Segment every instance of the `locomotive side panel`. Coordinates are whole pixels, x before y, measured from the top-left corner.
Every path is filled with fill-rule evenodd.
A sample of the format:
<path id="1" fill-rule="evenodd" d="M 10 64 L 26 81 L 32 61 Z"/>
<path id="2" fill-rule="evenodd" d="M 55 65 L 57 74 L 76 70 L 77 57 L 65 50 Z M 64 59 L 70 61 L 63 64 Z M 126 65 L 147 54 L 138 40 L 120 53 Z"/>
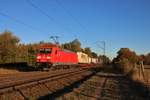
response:
<path id="1" fill-rule="evenodd" d="M 71 64 L 77 64 L 78 63 L 77 54 L 73 52 L 66 51 L 62 50 L 58 50 L 57 58 L 57 62 L 56 60 L 55 63 L 60 64 L 66 65 Z M 56 55 L 55 54 L 55 56 L 56 56 Z"/>
<path id="2" fill-rule="evenodd" d="M 68 51 L 64 51 L 63 60 L 64 64 L 77 64 L 78 62 L 77 58 L 77 54 L 73 52 Z"/>

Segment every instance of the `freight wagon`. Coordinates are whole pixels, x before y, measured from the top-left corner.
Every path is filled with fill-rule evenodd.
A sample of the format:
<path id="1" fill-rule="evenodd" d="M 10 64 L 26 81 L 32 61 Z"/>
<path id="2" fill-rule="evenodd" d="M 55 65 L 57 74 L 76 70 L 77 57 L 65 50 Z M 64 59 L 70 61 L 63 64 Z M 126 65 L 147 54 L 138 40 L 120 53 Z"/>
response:
<path id="1" fill-rule="evenodd" d="M 91 58 L 91 63 L 98 63 L 98 59 L 96 58 Z"/>
<path id="2" fill-rule="evenodd" d="M 77 52 L 78 58 L 78 63 L 81 64 L 90 63 L 89 58 L 90 57 L 86 54 L 81 52 Z"/>
<path id="3" fill-rule="evenodd" d="M 35 67 L 39 69 L 39 68 L 44 69 L 46 68 L 47 69 L 51 67 L 60 67 L 58 68 L 65 66 L 87 66 L 91 64 L 92 62 L 92 64 L 97 63 L 97 58 L 92 58 L 90 57 L 86 54 L 82 52 L 78 52 L 76 53 L 68 50 L 60 49 L 61 48 L 57 45 L 49 44 L 44 44 L 40 46 L 39 46 L 37 55 L 36 56 L 36 62 Z"/>

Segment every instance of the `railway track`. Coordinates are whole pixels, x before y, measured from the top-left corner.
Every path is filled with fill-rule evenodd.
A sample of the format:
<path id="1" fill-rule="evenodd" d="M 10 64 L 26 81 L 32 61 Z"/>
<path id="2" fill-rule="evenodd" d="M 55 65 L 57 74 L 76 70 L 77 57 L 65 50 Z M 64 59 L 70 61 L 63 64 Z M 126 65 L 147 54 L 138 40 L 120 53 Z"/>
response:
<path id="1" fill-rule="evenodd" d="M 64 94 L 58 97 L 56 97 L 56 100 L 150 100 L 150 95 L 146 89 L 140 85 L 136 83 L 135 83 L 131 80 L 130 80 L 123 75 L 119 74 L 108 73 L 98 72 L 98 73 L 91 77 L 87 80 L 82 83 L 79 87 L 73 89 L 71 92 L 67 93 Z"/>
<path id="2" fill-rule="evenodd" d="M 13 76 L 0 76 L 0 100 L 16 100 L 33 99 L 38 99 L 43 97 L 47 95 L 49 95 L 49 96 L 54 93 L 55 93 L 60 90 L 64 89 L 65 87 L 69 86 L 74 83 L 83 79 L 93 74 L 93 71 L 91 71 L 87 69 L 83 69 L 77 68 L 79 69 L 73 69 L 61 70 L 50 72 L 37 72 L 21 74 L 17 74 Z"/>
<path id="3" fill-rule="evenodd" d="M 47 100 L 54 100 L 52 99 L 61 100 L 148 100 L 150 99 L 150 95 L 146 89 L 142 86 L 129 79 L 125 76 L 114 71 L 109 67 L 109 70 L 101 68 L 99 69 L 83 69 L 77 68 L 79 69 L 74 69 L 58 70 L 50 72 L 34 72 L 21 74 L 17 74 L 13 76 L 0 76 L 0 100 L 24 100 L 28 99 L 34 100 L 32 99 Z"/>

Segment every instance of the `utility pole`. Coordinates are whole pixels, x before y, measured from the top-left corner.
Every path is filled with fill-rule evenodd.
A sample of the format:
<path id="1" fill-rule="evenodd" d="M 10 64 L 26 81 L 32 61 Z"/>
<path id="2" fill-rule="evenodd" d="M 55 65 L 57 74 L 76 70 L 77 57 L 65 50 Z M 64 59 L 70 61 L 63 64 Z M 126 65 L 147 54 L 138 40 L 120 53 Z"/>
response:
<path id="1" fill-rule="evenodd" d="M 106 50 L 106 42 L 104 41 L 99 41 L 95 42 L 98 47 L 103 50 L 103 54 L 104 58 L 103 56 L 103 62 L 105 62 Z M 101 45 L 102 43 L 102 47 Z M 101 44 L 100 45 L 100 43 L 101 43 Z"/>
<path id="2" fill-rule="evenodd" d="M 100 41 L 96 42 L 96 44 L 99 48 L 103 50 L 103 54 L 105 57 L 106 53 L 106 42 L 104 41 Z M 103 46 L 102 46 L 98 43 L 102 43 Z"/>
<path id="3" fill-rule="evenodd" d="M 54 41 L 56 45 L 59 45 L 59 41 L 58 40 L 59 36 L 51 36 L 50 38 Z"/>

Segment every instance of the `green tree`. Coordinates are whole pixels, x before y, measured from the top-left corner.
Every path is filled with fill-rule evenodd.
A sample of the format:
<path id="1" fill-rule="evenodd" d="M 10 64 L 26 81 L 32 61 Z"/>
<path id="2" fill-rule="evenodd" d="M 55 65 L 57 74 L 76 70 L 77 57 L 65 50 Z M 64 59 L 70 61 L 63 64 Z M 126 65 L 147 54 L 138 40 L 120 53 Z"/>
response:
<path id="1" fill-rule="evenodd" d="M 17 49 L 17 46 L 19 42 L 19 38 L 13 35 L 13 33 L 9 31 L 4 31 L 4 32 L 0 34 L 0 54 L 1 58 L 0 56 L 2 63 L 3 61 L 3 63 L 12 61 L 13 63 L 15 60 L 16 53 Z"/>
<path id="2" fill-rule="evenodd" d="M 92 53 L 91 55 L 92 52 L 90 48 L 89 47 L 85 47 L 87 48 L 84 48 L 84 54 L 85 52 L 88 56 L 92 57 Z"/>
<path id="3" fill-rule="evenodd" d="M 117 52 L 118 56 L 118 57 L 120 60 L 124 58 L 129 59 L 127 60 L 131 63 L 137 63 L 138 59 L 138 57 L 134 51 L 132 51 L 128 48 L 122 48 Z"/>
<path id="4" fill-rule="evenodd" d="M 150 53 L 149 53 L 143 57 L 143 61 L 145 65 L 150 65 Z"/>
<path id="5" fill-rule="evenodd" d="M 91 55 L 93 58 L 97 58 L 99 56 L 94 52 L 92 52 Z"/>
<path id="6" fill-rule="evenodd" d="M 138 62 L 139 58 L 134 51 L 132 51 L 128 48 L 121 48 L 117 53 L 118 55 L 117 56 L 113 61 L 115 65 L 116 66 L 118 66 L 116 67 L 126 73 L 131 72 L 133 69 L 135 64 Z"/>
<path id="7" fill-rule="evenodd" d="M 76 52 L 81 51 L 82 47 L 81 49 L 81 44 L 79 40 L 77 39 L 76 39 L 72 41 L 71 42 L 62 44 L 61 47 L 61 48 L 70 50 Z"/>
<path id="8" fill-rule="evenodd" d="M 71 48 L 72 48 L 74 52 L 81 51 L 81 44 L 79 40 L 77 39 L 73 40 L 70 44 L 71 44 Z"/>
<path id="9" fill-rule="evenodd" d="M 62 50 L 63 49 L 72 50 L 71 48 L 72 48 L 70 43 L 65 43 L 61 45 Z"/>
<path id="10" fill-rule="evenodd" d="M 103 61 L 103 64 L 108 64 L 112 61 L 109 59 L 109 57 L 103 55 L 99 55 L 98 58 L 99 59 Z"/>

